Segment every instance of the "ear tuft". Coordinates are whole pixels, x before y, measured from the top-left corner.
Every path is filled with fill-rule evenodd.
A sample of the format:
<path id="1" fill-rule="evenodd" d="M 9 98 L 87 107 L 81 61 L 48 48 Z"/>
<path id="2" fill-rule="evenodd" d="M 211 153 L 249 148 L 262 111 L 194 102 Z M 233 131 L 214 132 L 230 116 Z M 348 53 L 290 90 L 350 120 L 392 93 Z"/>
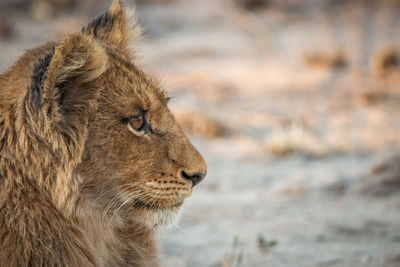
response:
<path id="1" fill-rule="evenodd" d="M 113 2 L 109 10 L 110 14 L 117 14 L 122 11 L 123 11 L 124 7 L 123 9 L 123 4 L 121 0 L 113 0 Z"/>
<path id="2" fill-rule="evenodd" d="M 104 14 L 91 21 L 87 26 L 82 29 L 82 33 L 90 35 L 109 45 L 113 46 L 117 46 L 119 48 L 126 48 L 130 40 L 140 35 L 141 33 L 140 27 L 137 26 L 133 15 L 131 12 L 127 12 L 122 2 L 118 0 L 114 0 L 112 5 L 108 11 Z"/>
<path id="3" fill-rule="evenodd" d="M 43 92 L 44 82 L 46 78 L 46 73 L 50 64 L 52 58 L 54 54 L 54 48 L 53 46 L 53 50 L 42 58 L 39 59 L 34 65 L 33 72 L 31 78 L 32 82 L 29 90 L 31 93 L 31 99 L 33 102 L 37 107 L 41 107 L 43 103 Z"/>

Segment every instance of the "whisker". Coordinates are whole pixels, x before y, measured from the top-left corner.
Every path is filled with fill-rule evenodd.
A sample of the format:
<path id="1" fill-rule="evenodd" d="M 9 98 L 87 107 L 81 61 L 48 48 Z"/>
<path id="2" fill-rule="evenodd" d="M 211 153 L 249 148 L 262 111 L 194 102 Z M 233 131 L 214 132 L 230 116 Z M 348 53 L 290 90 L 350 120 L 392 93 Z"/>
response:
<path id="1" fill-rule="evenodd" d="M 127 198 L 115 211 L 110 219 L 109 223 L 109 225 L 119 210 L 125 205 L 129 202 L 136 198 L 134 202 L 138 201 L 141 196 L 145 195 L 145 193 L 141 190 L 138 190 L 131 192 Z"/>
<path id="2" fill-rule="evenodd" d="M 133 199 L 133 197 L 137 197 L 136 195 L 134 196 L 128 197 L 128 199 L 123 202 L 114 213 L 111 218 L 109 222 L 109 226 L 111 223 L 111 222 L 118 211 L 127 203 Z"/>
<path id="3" fill-rule="evenodd" d="M 124 193 L 124 192 L 129 190 L 132 186 L 137 185 L 133 183 L 129 184 L 126 184 L 127 188 L 124 188 L 121 192 L 117 192 L 116 196 L 112 199 L 106 207 L 104 211 L 104 216 L 106 215 L 116 201 L 120 198 L 122 193 Z"/>
<path id="4" fill-rule="evenodd" d="M 135 182 L 131 183 L 125 184 L 110 188 L 110 189 L 104 192 L 99 196 L 95 199 L 92 201 L 95 202 L 99 200 L 99 199 L 108 193 L 112 191 L 117 189 L 118 188 L 129 186 L 137 185 L 140 184 L 144 184 L 144 182 Z"/>

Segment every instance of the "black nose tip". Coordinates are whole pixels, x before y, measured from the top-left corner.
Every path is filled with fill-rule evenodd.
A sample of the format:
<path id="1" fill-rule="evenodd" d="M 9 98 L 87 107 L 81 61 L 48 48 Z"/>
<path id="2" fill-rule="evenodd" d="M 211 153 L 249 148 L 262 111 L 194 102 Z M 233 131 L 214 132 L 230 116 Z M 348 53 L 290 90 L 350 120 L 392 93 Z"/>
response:
<path id="1" fill-rule="evenodd" d="M 192 182 L 194 186 L 199 183 L 204 179 L 205 175 L 206 174 L 200 173 L 187 174 L 185 171 L 181 171 L 181 174 L 183 178 Z"/>

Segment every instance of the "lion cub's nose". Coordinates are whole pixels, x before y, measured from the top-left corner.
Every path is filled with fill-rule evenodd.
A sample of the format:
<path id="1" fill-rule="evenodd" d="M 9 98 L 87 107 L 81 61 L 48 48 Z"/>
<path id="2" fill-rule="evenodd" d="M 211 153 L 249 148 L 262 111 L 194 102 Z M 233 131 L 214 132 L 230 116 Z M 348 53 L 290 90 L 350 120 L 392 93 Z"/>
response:
<path id="1" fill-rule="evenodd" d="M 199 183 L 203 180 L 206 174 L 204 173 L 197 172 L 192 174 L 188 174 L 184 171 L 181 171 L 181 176 L 185 179 L 191 181 L 193 185 L 194 186 Z"/>

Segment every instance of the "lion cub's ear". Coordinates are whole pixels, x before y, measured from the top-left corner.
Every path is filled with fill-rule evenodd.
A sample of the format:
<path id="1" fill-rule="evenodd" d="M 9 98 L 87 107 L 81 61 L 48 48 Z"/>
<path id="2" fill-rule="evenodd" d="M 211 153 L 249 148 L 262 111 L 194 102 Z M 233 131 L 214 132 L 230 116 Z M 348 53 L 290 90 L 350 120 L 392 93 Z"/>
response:
<path id="1" fill-rule="evenodd" d="M 38 108 L 45 106 L 48 112 L 62 109 L 63 112 L 72 109 L 74 105 L 77 106 L 81 105 L 89 100 L 95 100 L 99 92 L 98 87 L 91 85 L 93 81 L 99 77 L 106 69 L 107 65 L 107 56 L 103 48 L 92 37 L 77 33 L 69 36 L 54 48 L 52 52 L 47 55 L 36 62 L 33 72 L 31 84 L 28 94 L 31 102 Z"/>
<path id="2" fill-rule="evenodd" d="M 129 41 L 135 37 L 139 36 L 141 33 L 141 29 L 135 23 L 134 17 L 132 12 L 127 12 L 124 7 L 122 2 L 118 0 L 114 0 L 112 5 L 108 11 L 104 14 L 90 22 L 87 26 L 82 29 L 82 33 L 93 36 L 101 41 L 106 44 L 111 46 L 115 46 L 119 48 L 126 48 Z"/>

